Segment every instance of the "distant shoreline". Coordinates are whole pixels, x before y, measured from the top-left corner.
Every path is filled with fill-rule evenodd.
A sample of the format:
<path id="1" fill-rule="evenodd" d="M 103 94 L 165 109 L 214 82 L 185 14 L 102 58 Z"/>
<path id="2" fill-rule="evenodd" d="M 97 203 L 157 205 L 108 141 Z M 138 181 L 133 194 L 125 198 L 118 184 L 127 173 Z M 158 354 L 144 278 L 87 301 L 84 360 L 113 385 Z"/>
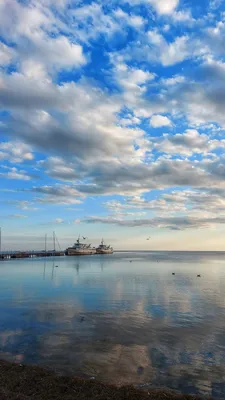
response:
<path id="1" fill-rule="evenodd" d="M 167 252 L 174 253 L 172 252 L 181 253 L 225 253 L 225 250 L 155 250 L 151 249 L 153 250 L 114 250 L 114 253 L 123 252 L 127 252 L 131 253 L 142 252 L 148 253 L 153 252 L 162 252 L 169 253 Z"/>
<path id="2" fill-rule="evenodd" d="M 90 379 L 83 379 L 70 376 L 59 376 L 55 373 L 37 366 L 31 366 L 11 363 L 0 359 L 0 396 L 1 400 L 54 400 L 130 400 L 200 400 L 202 397 L 181 394 L 177 392 L 166 389 L 150 389 L 144 390 L 129 386 L 118 387 L 106 384 Z"/>

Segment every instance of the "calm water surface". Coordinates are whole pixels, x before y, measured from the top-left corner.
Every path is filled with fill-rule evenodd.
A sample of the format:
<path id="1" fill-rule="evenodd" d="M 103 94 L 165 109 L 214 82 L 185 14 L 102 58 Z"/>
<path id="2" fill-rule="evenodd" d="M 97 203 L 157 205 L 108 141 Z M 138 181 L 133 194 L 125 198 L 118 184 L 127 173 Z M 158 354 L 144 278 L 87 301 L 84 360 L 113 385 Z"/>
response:
<path id="1" fill-rule="evenodd" d="M 51 259 L 0 261 L 0 358 L 51 367 L 57 371 L 74 375 L 93 376 L 105 382 L 122 383 L 130 383 L 149 386 L 165 386 L 186 392 L 212 395 L 217 399 L 225 399 L 225 253 L 179 253 L 154 252 L 150 253 L 118 253 L 104 256 L 66 257 Z M 197 274 L 201 274 L 201 278 L 197 278 Z"/>

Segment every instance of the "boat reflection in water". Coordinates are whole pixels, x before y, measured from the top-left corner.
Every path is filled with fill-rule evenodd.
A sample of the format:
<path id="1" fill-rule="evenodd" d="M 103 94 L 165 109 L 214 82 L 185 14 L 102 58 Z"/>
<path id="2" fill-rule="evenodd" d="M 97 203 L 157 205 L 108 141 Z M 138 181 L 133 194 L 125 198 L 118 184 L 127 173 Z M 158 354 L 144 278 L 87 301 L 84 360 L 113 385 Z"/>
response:
<path id="1" fill-rule="evenodd" d="M 110 245 L 106 245 L 104 244 L 104 240 L 102 239 L 101 243 L 97 249 L 96 248 L 96 253 L 101 254 L 111 254 L 113 253 L 113 249 Z"/>
<path id="2" fill-rule="evenodd" d="M 79 236 L 76 242 L 72 247 L 68 247 L 66 250 L 66 255 L 70 256 L 79 255 L 87 255 L 96 254 L 96 249 L 93 247 L 91 247 L 91 244 L 87 244 L 83 243 L 80 242 L 80 239 Z"/>

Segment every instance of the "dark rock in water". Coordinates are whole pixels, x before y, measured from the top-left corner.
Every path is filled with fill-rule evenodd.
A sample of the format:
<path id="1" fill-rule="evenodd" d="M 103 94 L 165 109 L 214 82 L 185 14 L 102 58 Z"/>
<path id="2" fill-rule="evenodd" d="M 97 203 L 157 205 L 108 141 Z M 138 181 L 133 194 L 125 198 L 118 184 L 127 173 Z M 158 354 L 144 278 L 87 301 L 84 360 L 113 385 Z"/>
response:
<path id="1" fill-rule="evenodd" d="M 175 273 L 172 273 L 172 275 L 175 275 Z"/>
<path id="2" fill-rule="evenodd" d="M 80 322 L 82 322 L 86 319 L 83 317 L 84 316 L 80 317 Z"/>
<path id="3" fill-rule="evenodd" d="M 140 365 L 137 369 L 137 373 L 138 375 L 142 375 L 144 371 L 144 368 L 141 366 Z"/>

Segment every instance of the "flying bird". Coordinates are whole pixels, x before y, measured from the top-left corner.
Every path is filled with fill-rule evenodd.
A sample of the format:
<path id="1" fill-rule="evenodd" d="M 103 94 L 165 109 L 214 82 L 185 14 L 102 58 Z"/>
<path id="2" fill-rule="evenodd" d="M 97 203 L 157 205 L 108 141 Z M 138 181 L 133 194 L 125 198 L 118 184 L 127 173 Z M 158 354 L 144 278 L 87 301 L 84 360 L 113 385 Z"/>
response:
<path id="1" fill-rule="evenodd" d="M 149 237 L 145 240 L 148 240 L 152 237 Z"/>
<path id="2" fill-rule="evenodd" d="M 83 240 L 86 240 L 87 238 L 88 237 L 83 237 L 82 235 Z"/>

